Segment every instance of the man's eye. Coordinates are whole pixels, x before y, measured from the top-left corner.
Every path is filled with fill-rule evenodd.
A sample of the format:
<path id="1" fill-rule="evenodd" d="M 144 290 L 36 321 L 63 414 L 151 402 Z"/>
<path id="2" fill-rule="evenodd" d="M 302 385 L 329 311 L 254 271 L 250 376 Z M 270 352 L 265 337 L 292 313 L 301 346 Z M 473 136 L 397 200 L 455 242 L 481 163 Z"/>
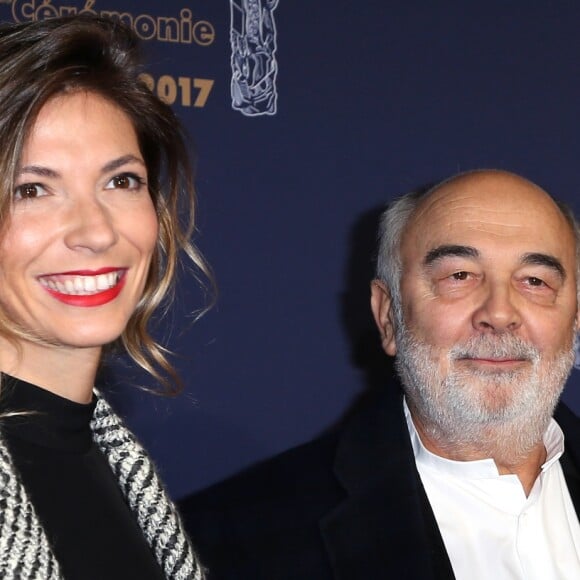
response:
<path id="1" fill-rule="evenodd" d="M 40 184 L 36 183 L 27 183 L 19 186 L 15 188 L 14 195 L 14 200 L 32 199 L 46 195 L 46 191 L 44 189 Z"/>
<path id="2" fill-rule="evenodd" d="M 469 277 L 469 272 L 464 271 L 460 271 L 452 274 L 451 277 L 453 280 L 462 281 L 467 280 Z"/>
<path id="3" fill-rule="evenodd" d="M 125 173 L 114 177 L 107 183 L 106 189 L 128 189 L 137 190 L 141 188 L 144 184 L 144 180 L 137 175 L 129 173 Z"/>
<path id="4" fill-rule="evenodd" d="M 539 278 L 535 277 L 529 277 L 528 280 L 529 285 L 534 286 L 542 286 L 545 284 L 543 280 Z"/>

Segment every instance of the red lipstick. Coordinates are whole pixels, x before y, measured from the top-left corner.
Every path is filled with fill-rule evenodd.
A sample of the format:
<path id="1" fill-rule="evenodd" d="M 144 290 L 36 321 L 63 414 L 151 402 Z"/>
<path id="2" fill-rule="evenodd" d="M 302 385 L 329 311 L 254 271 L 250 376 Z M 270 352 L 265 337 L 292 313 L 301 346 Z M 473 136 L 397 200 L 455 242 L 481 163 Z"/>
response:
<path id="1" fill-rule="evenodd" d="M 117 284 L 109 289 L 91 294 L 81 295 L 66 294 L 52 288 L 42 286 L 49 294 L 61 302 L 68 305 L 79 307 L 86 307 L 88 308 L 100 306 L 112 301 L 119 295 L 124 286 L 126 278 L 124 270 Z M 60 273 L 60 275 L 75 275 L 82 276 L 103 274 L 120 270 L 117 268 L 104 268 L 96 271 L 86 271 L 88 270 Z"/>
<path id="2" fill-rule="evenodd" d="M 115 272 L 121 270 L 125 272 L 126 268 L 112 267 L 105 267 L 95 270 L 78 270 L 72 271 L 60 272 L 49 274 L 45 274 L 41 277 L 48 277 L 60 275 L 65 276 L 77 275 L 78 276 L 93 276 L 102 274 L 106 274 L 111 272 Z"/>

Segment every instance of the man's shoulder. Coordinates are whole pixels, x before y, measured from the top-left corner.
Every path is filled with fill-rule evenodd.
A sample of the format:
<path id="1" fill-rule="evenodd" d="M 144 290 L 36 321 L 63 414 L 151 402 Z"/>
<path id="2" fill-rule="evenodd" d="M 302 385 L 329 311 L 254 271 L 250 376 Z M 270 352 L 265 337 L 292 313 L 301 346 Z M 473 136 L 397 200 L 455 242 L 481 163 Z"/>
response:
<path id="1" fill-rule="evenodd" d="M 255 510 L 256 506 L 286 501 L 303 501 L 302 493 L 314 493 L 318 490 L 328 492 L 328 488 L 336 488 L 332 471 L 337 441 L 337 433 L 331 432 L 258 463 L 227 479 L 189 497 L 182 501 L 181 505 L 184 512 L 216 509 L 223 510 Z"/>
<path id="2" fill-rule="evenodd" d="M 565 439 L 565 447 L 567 455 L 571 456 L 575 463 L 580 467 L 580 419 L 573 410 L 563 403 L 559 403 L 554 414 L 554 418 L 563 431 Z"/>
<path id="3" fill-rule="evenodd" d="M 304 503 L 305 499 L 316 498 L 327 505 L 343 494 L 342 487 L 338 482 L 336 471 L 337 465 L 343 466 L 347 463 L 350 472 L 367 471 L 367 466 L 360 466 L 361 462 L 371 463 L 373 469 L 389 462 L 389 445 L 400 449 L 401 443 L 400 427 L 394 425 L 398 422 L 393 420 L 393 413 L 402 417 L 402 404 L 397 397 L 386 402 L 382 393 L 371 393 L 349 414 L 333 427 L 314 439 L 258 463 L 227 479 L 189 497 L 182 501 L 182 509 L 186 512 L 200 509 L 241 510 L 245 506 L 256 506 L 270 503 L 270 509 L 277 502 L 287 501 Z"/>
<path id="4" fill-rule="evenodd" d="M 554 415 L 554 417 L 561 426 L 563 425 L 570 428 L 575 429 L 580 427 L 580 419 L 574 410 L 570 408 L 566 403 L 560 402 L 557 406 Z"/>
<path id="5" fill-rule="evenodd" d="M 565 437 L 566 446 L 577 448 L 580 455 L 580 419 L 576 413 L 568 406 L 561 401 L 557 406 L 554 414 L 554 418 L 564 433 Z"/>
<path id="6" fill-rule="evenodd" d="M 259 579 L 307 577 L 313 570 L 316 578 L 329 578 L 328 565 L 319 531 L 319 519 L 341 502 L 343 493 L 332 472 L 336 435 L 328 434 L 262 462 L 226 480 L 183 500 L 179 506 L 187 529 L 203 563 L 210 569 L 210 579 Z"/>

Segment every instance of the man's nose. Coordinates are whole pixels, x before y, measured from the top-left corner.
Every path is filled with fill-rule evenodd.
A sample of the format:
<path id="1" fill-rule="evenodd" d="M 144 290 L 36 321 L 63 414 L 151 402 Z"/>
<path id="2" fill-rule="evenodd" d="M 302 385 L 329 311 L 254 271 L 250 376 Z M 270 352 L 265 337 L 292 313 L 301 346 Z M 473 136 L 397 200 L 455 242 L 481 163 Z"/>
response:
<path id="1" fill-rule="evenodd" d="M 104 252 L 117 242 L 118 236 L 111 213 L 108 208 L 97 199 L 90 198 L 77 201 L 70 209 L 67 218 L 69 222 L 65 239 L 66 244 L 70 249 L 83 250 L 94 253 Z"/>
<path id="2" fill-rule="evenodd" d="M 475 311 L 473 317 L 473 325 L 476 330 L 487 332 L 502 332 L 508 330 L 516 330 L 521 324 L 521 320 L 514 289 L 507 283 L 488 283 L 485 294 L 481 303 Z"/>

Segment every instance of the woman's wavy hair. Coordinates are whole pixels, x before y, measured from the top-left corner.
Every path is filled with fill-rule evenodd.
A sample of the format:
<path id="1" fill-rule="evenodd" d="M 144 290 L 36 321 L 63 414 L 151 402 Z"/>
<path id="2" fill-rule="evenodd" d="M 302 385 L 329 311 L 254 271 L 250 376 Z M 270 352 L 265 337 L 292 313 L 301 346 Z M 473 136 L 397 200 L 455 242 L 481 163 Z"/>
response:
<path id="1" fill-rule="evenodd" d="M 204 280 L 213 280 L 207 265 L 191 241 L 194 229 L 195 194 L 192 169 L 181 125 L 171 108 L 156 97 L 139 77 L 142 68 L 137 39 L 133 32 L 120 22 L 92 16 L 75 16 L 21 24 L 10 24 L 0 27 L 0 155 L 0 228 L 4 229 L 9 222 L 15 181 L 25 141 L 42 107 L 54 96 L 81 91 L 94 92 L 120 108 L 132 121 L 147 169 L 150 194 L 155 206 L 159 223 L 159 238 L 142 298 L 123 333 L 114 345 L 122 345 L 135 362 L 161 382 L 164 392 L 170 394 L 178 391 L 181 383 L 167 357 L 168 351 L 154 340 L 149 331 L 152 316 L 159 308 L 166 309 L 172 297 L 181 251 L 191 259 L 195 277 L 205 287 Z M 0 311 L 0 333 L 17 343 L 18 338 L 35 339 Z"/>

